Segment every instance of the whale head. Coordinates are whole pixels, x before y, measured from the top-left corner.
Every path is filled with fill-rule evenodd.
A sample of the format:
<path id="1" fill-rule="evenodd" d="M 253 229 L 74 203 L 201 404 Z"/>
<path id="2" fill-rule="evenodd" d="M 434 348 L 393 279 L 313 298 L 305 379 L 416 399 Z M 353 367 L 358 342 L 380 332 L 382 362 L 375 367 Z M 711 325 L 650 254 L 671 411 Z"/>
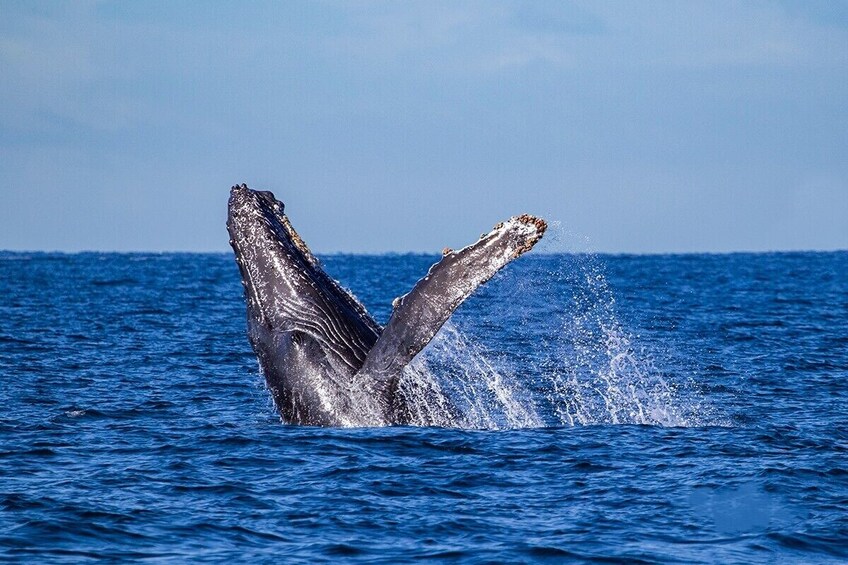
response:
<path id="1" fill-rule="evenodd" d="M 245 184 L 232 187 L 229 200 L 227 227 L 244 288 L 248 315 L 248 335 L 278 409 L 286 420 L 318 425 L 338 425 L 340 414 L 351 411 L 343 406 L 353 376 L 362 365 L 370 349 L 377 340 L 380 329 L 358 302 L 323 271 L 318 261 L 294 229 L 285 213 L 285 207 L 271 192 L 250 190 Z"/>

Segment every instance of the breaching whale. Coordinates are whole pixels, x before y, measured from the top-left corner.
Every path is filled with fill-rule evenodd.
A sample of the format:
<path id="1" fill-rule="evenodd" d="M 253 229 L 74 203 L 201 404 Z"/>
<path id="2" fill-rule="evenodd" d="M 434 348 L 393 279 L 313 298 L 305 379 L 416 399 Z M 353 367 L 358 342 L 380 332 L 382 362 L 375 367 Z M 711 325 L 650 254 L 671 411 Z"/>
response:
<path id="1" fill-rule="evenodd" d="M 532 248 L 542 238 L 547 226 L 543 220 L 526 214 L 510 218 L 465 248 L 455 251 L 448 249 L 409 293 L 394 300 L 392 313 L 385 329 L 375 322 L 362 304 L 327 274 L 290 223 L 282 204 L 271 192 L 250 190 L 245 184 L 233 186 L 229 197 L 227 227 L 245 292 L 249 338 L 280 415 L 286 423 L 326 426 L 365 426 L 405 424 L 408 411 L 403 397 L 397 393 L 398 381 L 405 366 L 426 346 L 454 311 L 478 287 L 511 261 Z"/>

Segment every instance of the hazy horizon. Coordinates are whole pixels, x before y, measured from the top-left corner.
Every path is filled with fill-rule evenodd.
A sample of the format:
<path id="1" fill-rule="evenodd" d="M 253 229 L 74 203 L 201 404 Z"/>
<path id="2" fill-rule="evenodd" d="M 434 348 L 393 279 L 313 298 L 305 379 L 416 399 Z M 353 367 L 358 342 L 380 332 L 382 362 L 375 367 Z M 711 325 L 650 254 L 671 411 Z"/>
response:
<path id="1" fill-rule="evenodd" d="M 667 252 L 660 251 L 630 252 L 600 251 L 590 249 L 582 250 L 565 249 L 557 250 L 543 250 L 535 249 L 530 252 L 531 256 L 540 255 L 582 255 L 605 256 L 630 256 L 634 257 L 649 256 L 717 255 L 757 255 L 780 254 L 829 254 L 848 253 L 848 248 L 842 249 L 783 249 L 754 251 L 750 250 Z M 181 250 L 109 250 L 83 249 L 70 251 L 54 249 L 0 249 L 0 254 L 18 254 L 22 255 L 33 254 L 56 255 L 110 254 L 123 255 L 232 255 L 232 250 L 213 250 L 203 251 Z M 397 256 L 428 256 L 438 257 L 442 255 L 440 251 L 393 251 L 371 252 L 328 251 L 330 252 L 314 252 L 319 257 L 352 256 L 370 257 Z"/>
<path id="2" fill-rule="evenodd" d="M 0 166 L 4 173 L 0 191 L 0 249 L 12 251 L 227 252 L 225 222 L 229 186 L 240 182 L 275 193 L 308 245 L 318 254 L 430 252 L 467 245 L 499 221 L 526 211 L 562 225 L 561 248 L 623 255 L 848 250 L 848 2 L 779 0 L 759 2 L 416 2 L 190 3 L 86 1 L 64 3 L 4 1 L 0 33 Z"/>

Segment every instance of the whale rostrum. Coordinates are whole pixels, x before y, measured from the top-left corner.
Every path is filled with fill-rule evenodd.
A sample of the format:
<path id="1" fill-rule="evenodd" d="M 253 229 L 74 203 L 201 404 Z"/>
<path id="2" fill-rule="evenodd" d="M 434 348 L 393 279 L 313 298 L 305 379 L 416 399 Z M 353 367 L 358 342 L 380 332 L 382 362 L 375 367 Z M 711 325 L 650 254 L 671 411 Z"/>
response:
<path id="1" fill-rule="evenodd" d="M 392 313 L 385 329 L 375 322 L 362 304 L 326 272 L 290 223 L 283 204 L 270 192 L 250 190 L 245 184 L 232 187 L 229 200 L 227 226 L 244 288 L 247 307 L 248 335 L 280 415 L 286 423 L 327 426 L 364 426 L 404 424 L 408 411 L 397 385 L 405 366 L 426 346 L 455 310 L 474 291 L 508 263 L 531 249 L 543 236 L 547 223 L 526 213 L 502 222 L 469 246 L 458 250 L 445 249 L 441 258 L 409 293 L 394 300 Z"/>

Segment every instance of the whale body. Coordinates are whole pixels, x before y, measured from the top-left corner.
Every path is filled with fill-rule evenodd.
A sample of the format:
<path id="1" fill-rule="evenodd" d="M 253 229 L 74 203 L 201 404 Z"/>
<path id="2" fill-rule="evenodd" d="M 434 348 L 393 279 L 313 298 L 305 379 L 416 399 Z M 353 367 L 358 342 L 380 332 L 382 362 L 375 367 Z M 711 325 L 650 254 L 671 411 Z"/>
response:
<path id="1" fill-rule="evenodd" d="M 455 251 L 446 248 L 441 258 L 407 295 L 394 299 L 392 315 L 383 329 L 351 293 L 328 275 L 289 222 L 284 205 L 271 192 L 251 190 L 244 184 L 232 187 L 229 200 L 227 227 L 244 288 L 247 311 L 248 335 L 280 416 L 286 423 L 323 426 L 375 426 L 407 423 L 408 410 L 403 395 L 398 394 L 398 381 L 403 370 L 427 344 L 455 310 L 472 292 L 507 264 L 530 249 L 542 238 L 547 226 L 543 220 L 526 214 L 510 218 L 465 248 Z"/>

